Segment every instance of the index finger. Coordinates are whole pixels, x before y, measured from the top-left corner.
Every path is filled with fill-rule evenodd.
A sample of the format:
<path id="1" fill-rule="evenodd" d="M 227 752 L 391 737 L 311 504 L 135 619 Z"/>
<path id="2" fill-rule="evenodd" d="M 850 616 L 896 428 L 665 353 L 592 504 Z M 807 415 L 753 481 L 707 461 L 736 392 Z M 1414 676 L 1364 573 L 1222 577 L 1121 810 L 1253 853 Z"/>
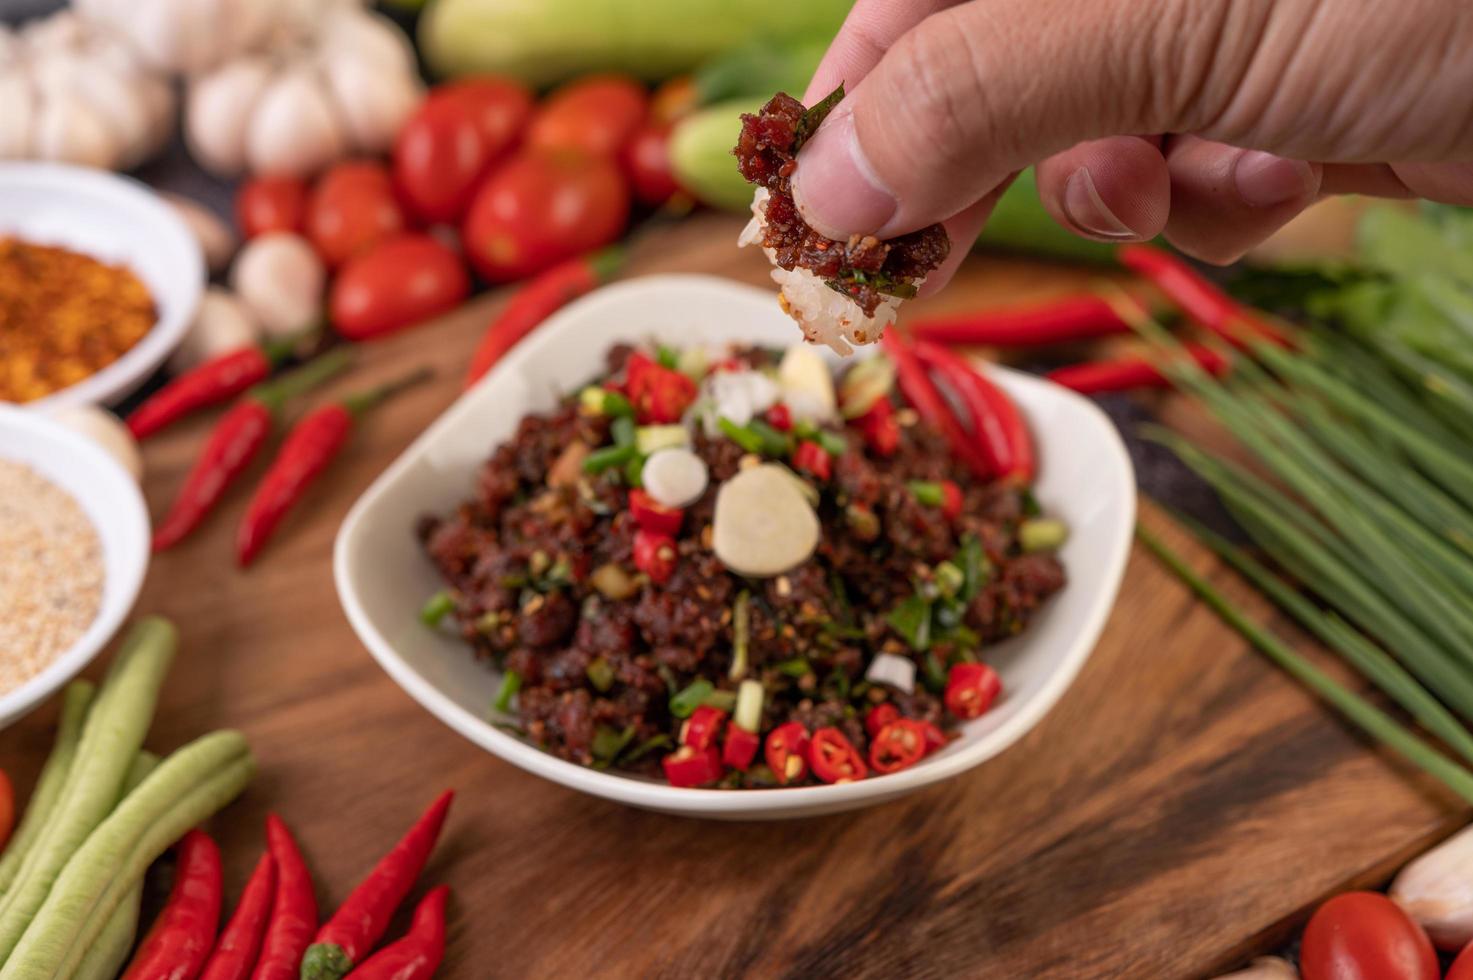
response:
<path id="1" fill-rule="evenodd" d="M 811 105 L 831 92 L 839 85 L 854 86 L 876 65 L 893 43 L 931 14 L 959 4 L 964 0 L 857 0 L 821 61 L 803 97 L 804 105 Z"/>

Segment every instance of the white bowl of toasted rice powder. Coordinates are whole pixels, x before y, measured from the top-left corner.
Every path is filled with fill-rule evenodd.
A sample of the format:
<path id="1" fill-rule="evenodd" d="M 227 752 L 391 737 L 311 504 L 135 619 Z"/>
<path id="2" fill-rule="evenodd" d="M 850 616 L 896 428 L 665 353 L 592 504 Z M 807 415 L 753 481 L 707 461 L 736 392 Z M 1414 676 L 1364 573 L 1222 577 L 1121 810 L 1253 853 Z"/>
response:
<path id="1" fill-rule="evenodd" d="M 0 404 L 0 728 L 9 725 L 41 703 L 89 664 L 117 631 L 135 603 L 150 557 L 150 525 L 143 498 L 131 476 L 107 453 L 85 437 L 36 413 Z"/>

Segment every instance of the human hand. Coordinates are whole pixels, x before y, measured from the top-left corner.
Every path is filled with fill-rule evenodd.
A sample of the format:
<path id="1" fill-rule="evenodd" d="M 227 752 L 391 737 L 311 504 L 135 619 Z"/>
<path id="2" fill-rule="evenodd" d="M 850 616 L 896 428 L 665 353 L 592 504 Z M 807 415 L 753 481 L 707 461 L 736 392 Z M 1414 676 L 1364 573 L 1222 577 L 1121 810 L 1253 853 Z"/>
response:
<path id="1" fill-rule="evenodd" d="M 1012 174 L 1034 163 L 1043 204 L 1063 226 L 1088 238 L 1139 242 L 1160 234 L 1187 253 L 1215 263 L 1231 262 L 1322 196 L 1349 192 L 1473 205 L 1473 8 L 1453 0 L 1066 0 L 858 0 L 811 82 L 804 100 L 809 105 L 843 82 L 849 94 L 802 151 L 794 181 L 794 196 L 810 225 L 833 238 L 872 232 L 890 238 L 942 219 L 956 244 L 973 241 Z M 927 293 L 948 280 L 968 249 L 959 246 L 927 283 Z"/>

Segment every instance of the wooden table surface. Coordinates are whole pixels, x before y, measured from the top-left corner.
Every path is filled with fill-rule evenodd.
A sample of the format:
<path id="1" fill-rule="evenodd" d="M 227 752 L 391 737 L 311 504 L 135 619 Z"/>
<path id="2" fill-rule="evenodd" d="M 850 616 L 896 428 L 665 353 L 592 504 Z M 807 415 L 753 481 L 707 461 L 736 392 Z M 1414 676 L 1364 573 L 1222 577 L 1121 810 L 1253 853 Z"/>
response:
<path id="1" fill-rule="evenodd" d="M 227 858 L 227 893 L 233 899 L 263 845 L 263 816 L 274 810 L 295 828 L 318 880 L 321 905 L 332 908 L 440 788 L 459 790 L 446 834 L 424 878 L 454 887 L 450 948 L 442 976 L 457 978 L 633 976 L 1189 978 L 1228 968 L 1288 938 L 1318 900 L 1341 888 L 1383 882 L 1399 864 L 1467 819 L 1450 795 L 1365 743 L 1238 639 L 1139 548 L 1133 555 L 1118 603 L 1094 655 L 1058 707 L 1019 744 L 978 770 L 899 801 L 858 813 L 785 823 L 722 824 L 647 814 L 563 789 L 497 760 L 439 723 L 402 693 L 359 645 L 340 610 L 329 570 L 334 533 L 357 494 L 457 395 L 462 367 L 479 331 L 507 297 L 500 290 L 427 327 L 366 348 L 344 389 L 431 364 L 439 377 L 368 420 L 347 455 L 287 523 L 255 569 L 242 574 L 230 560 L 233 531 L 245 502 L 238 492 L 193 540 L 154 561 L 138 610 L 172 617 L 183 639 L 148 745 L 164 752 L 214 727 L 242 728 L 259 756 L 260 774 L 242 798 L 211 823 Z M 739 221 L 705 215 L 639 243 L 631 272 L 700 271 L 765 282 L 765 262 L 731 246 Z M 1041 296 L 1080 285 L 1088 273 L 974 258 L 954 286 L 929 304 L 932 312 Z M 156 517 L 176 488 L 209 422 L 198 419 L 147 444 L 147 492 Z M 0 758 L 23 800 L 52 740 L 54 703 L 0 735 Z M 1238 598 L 1307 647 L 1304 639 L 1179 534 L 1169 536 Z M 1212 432 L 1173 399 L 1148 405 L 1212 439 Z M 1142 518 L 1160 527 L 1160 512 L 1145 504 Z"/>

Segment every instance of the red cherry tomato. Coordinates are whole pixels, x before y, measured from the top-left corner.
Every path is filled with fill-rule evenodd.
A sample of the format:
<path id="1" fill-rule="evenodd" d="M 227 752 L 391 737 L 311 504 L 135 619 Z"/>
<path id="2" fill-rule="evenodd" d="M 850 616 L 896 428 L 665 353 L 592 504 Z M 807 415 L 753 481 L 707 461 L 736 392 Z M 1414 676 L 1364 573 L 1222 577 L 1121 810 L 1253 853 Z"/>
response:
<path id="1" fill-rule="evenodd" d="M 569 83 L 551 93 L 534 116 L 528 129 L 528 145 L 534 148 L 556 150 L 574 150 L 596 156 L 615 157 L 632 137 L 647 115 L 648 97 L 644 87 L 632 78 L 619 75 L 593 75 Z"/>
<path id="2" fill-rule="evenodd" d="M 327 265 L 335 268 L 353 256 L 405 230 L 405 216 L 394 194 L 388 170 L 378 162 L 352 161 L 337 164 L 319 179 L 308 200 L 305 224 L 306 234 Z"/>
<path id="3" fill-rule="evenodd" d="M 1469 942 L 1454 960 L 1443 980 L 1473 980 L 1473 942 Z"/>
<path id="4" fill-rule="evenodd" d="M 282 231 L 296 232 L 302 230 L 306 209 L 308 190 L 307 183 L 297 177 L 257 177 L 245 182 L 238 191 L 235 203 L 237 225 L 243 238 L 248 239 L 271 232 Z"/>
<path id="5" fill-rule="evenodd" d="M 664 204 L 678 189 L 672 170 L 669 150 L 670 126 L 641 125 L 626 144 L 621 153 L 621 161 L 636 198 L 645 204 L 653 206 Z"/>
<path id="6" fill-rule="evenodd" d="M 1318 908 L 1307 925 L 1302 939 L 1301 966 L 1303 980 L 1437 980 L 1440 972 L 1437 957 L 1428 935 L 1405 912 L 1386 896 L 1376 892 L 1350 892 L 1333 897 Z"/>
<path id="7" fill-rule="evenodd" d="M 427 101 L 446 101 L 455 103 L 468 110 L 481 133 L 488 161 L 494 163 L 510 150 L 521 137 L 533 108 L 533 96 L 527 88 L 515 80 L 499 76 L 486 75 L 467 77 L 436 86 L 429 94 Z"/>
<path id="8" fill-rule="evenodd" d="M 393 169 L 395 185 L 410 208 L 421 220 L 432 223 L 457 221 L 465 212 L 490 161 L 487 143 L 475 112 L 459 99 L 431 99 L 425 101 L 400 130 L 393 149 Z"/>
<path id="9" fill-rule="evenodd" d="M 565 153 L 528 152 L 519 154 L 495 171 L 477 191 L 464 224 L 464 249 L 479 274 L 492 282 L 513 280 L 540 272 L 559 262 L 610 243 L 623 231 L 629 212 L 628 191 L 617 168 L 608 160 Z"/>
<path id="10" fill-rule="evenodd" d="M 347 263 L 332 284 L 329 307 L 332 324 L 339 334 L 351 340 L 371 339 L 428 319 L 460 304 L 469 292 L 469 279 L 459 257 L 452 250 L 426 234 L 405 234 L 385 241 Z"/>

